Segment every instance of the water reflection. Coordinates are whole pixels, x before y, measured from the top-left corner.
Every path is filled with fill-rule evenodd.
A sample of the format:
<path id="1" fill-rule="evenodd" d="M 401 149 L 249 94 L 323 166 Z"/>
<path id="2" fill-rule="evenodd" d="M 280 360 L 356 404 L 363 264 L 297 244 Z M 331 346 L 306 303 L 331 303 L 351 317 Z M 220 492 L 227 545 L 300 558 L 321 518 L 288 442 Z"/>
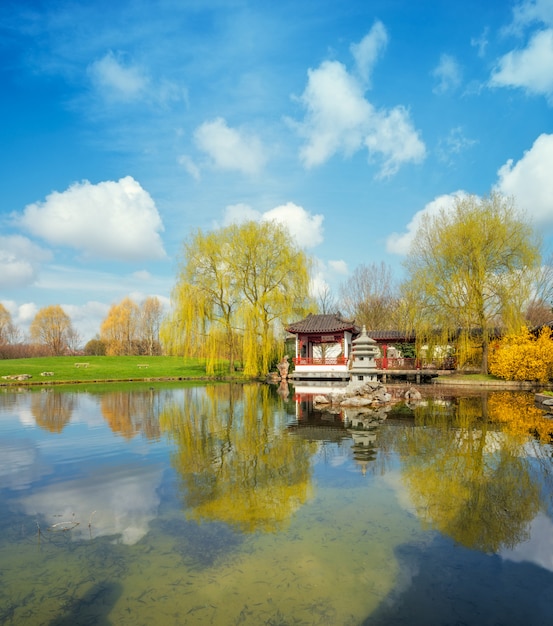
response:
<path id="1" fill-rule="evenodd" d="M 176 450 L 172 455 L 172 463 L 181 478 L 183 496 L 189 517 L 198 520 L 218 520 L 234 525 L 243 531 L 274 531 L 282 527 L 311 494 L 311 476 L 310 459 L 315 449 L 311 442 L 305 441 L 300 446 L 288 436 L 275 416 L 274 402 L 269 386 L 249 385 L 222 385 L 208 388 L 205 396 L 198 398 L 194 390 L 188 390 L 180 403 L 170 402 L 165 405 L 160 416 L 160 426 L 176 444 Z"/>
<path id="2" fill-rule="evenodd" d="M 470 397 L 436 396 L 414 405 L 401 403 L 386 411 L 322 410 L 293 387 L 221 384 L 202 387 L 133 387 L 55 395 L 51 392 L 0 394 L 0 559 L 3 577 L 0 589 L 1 624 L 97 623 L 130 624 L 412 624 L 451 623 L 453 617 L 463 623 L 546 624 L 551 610 L 544 600 L 553 585 L 553 490 L 551 450 L 543 414 L 534 412 L 531 394 L 478 393 Z"/>
<path id="3" fill-rule="evenodd" d="M 70 420 L 73 413 L 75 402 L 75 398 L 73 394 L 62 393 L 49 389 L 51 390 L 45 390 L 41 393 L 36 393 L 32 395 L 31 406 L 31 412 L 36 421 L 37 425 L 53 433 L 60 433 Z"/>
<path id="4" fill-rule="evenodd" d="M 413 426 L 393 432 L 397 437 L 391 443 L 402 457 L 403 479 L 409 491 L 414 508 L 422 521 L 467 547 L 493 553 L 503 548 L 511 548 L 528 537 L 528 525 L 540 509 L 540 486 L 535 483 L 530 464 L 521 447 L 521 442 L 508 436 L 483 417 L 481 398 L 460 398 L 453 406 L 453 410 L 445 411 L 443 403 L 416 407 Z"/>

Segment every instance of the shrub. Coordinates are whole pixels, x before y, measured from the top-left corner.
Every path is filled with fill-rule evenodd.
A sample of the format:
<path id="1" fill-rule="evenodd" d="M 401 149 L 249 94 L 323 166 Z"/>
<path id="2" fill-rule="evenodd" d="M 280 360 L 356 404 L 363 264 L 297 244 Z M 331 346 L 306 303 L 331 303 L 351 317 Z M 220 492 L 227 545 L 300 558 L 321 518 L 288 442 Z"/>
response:
<path id="1" fill-rule="evenodd" d="M 527 328 L 523 328 L 520 332 L 507 335 L 501 340 L 494 344 L 490 353 L 489 364 L 490 373 L 505 380 L 522 381 L 532 381 L 547 382 L 553 378 L 553 342 L 550 329 L 545 327 L 537 338 L 530 333 Z"/>

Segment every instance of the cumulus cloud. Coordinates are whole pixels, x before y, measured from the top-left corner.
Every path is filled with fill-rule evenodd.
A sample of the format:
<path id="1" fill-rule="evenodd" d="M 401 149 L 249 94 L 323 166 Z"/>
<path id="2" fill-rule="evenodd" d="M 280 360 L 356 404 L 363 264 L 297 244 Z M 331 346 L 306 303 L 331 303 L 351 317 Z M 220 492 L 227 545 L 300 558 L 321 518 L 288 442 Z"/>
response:
<path id="1" fill-rule="evenodd" d="M 516 203 L 536 225 L 548 228 L 553 227 L 553 176 L 553 134 L 541 134 L 532 146 L 517 163 L 510 159 L 498 170 L 498 180 L 493 189 L 506 196 L 514 198 Z M 424 216 L 428 214 L 435 215 L 442 209 L 451 208 L 457 199 L 467 197 L 467 192 L 457 191 L 453 193 L 442 195 L 436 198 L 415 214 L 403 233 L 393 233 L 387 238 L 386 247 L 388 252 L 403 255 L 408 253 L 412 242 Z"/>
<path id="2" fill-rule="evenodd" d="M 110 51 L 105 56 L 91 64 L 89 68 L 89 73 L 94 84 L 99 91 L 107 98 L 122 101 L 130 101 L 135 100 L 143 96 L 147 91 L 149 84 L 149 80 L 143 69 L 137 66 L 127 65 L 123 64 L 122 60 Z"/>
<path id="3" fill-rule="evenodd" d="M 553 225 L 553 176 L 553 134 L 542 134 L 535 141 L 531 148 L 525 152 L 522 158 L 516 163 L 510 158 L 498 171 L 498 181 L 495 188 L 503 194 L 515 197 L 518 206 L 524 210 L 530 218 L 540 225 Z"/>
<path id="4" fill-rule="evenodd" d="M 437 83 L 433 90 L 434 93 L 440 95 L 454 91 L 460 86 L 462 75 L 461 69 L 455 58 L 447 54 L 442 54 L 437 67 L 433 70 L 432 75 L 437 81 Z"/>
<path id="5" fill-rule="evenodd" d="M 535 33 L 531 38 L 526 48 L 509 52 L 500 59 L 491 76 L 490 85 L 497 87 L 512 87 L 525 89 L 530 94 L 546 96 L 549 102 L 553 105 L 553 29 L 547 29 Z"/>
<path id="6" fill-rule="evenodd" d="M 31 233 L 55 245 L 67 246 L 82 251 L 85 256 L 107 259 L 130 261 L 166 257 L 160 236 L 163 226 L 158 211 L 152 198 L 133 177 L 128 176 L 117 181 L 109 181 L 92 184 L 87 181 L 76 183 L 63 192 L 52 192 L 45 201 L 27 205 L 20 219 L 21 226 Z"/>
<path id="7" fill-rule="evenodd" d="M 378 110 L 365 98 L 366 84 L 371 68 L 385 43 L 385 32 L 382 26 L 375 26 L 366 39 L 352 49 L 356 59 L 359 76 L 349 72 L 343 63 L 336 61 L 324 61 L 317 69 L 308 69 L 308 82 L 299 100 L 305 110 L 304 121 L 294 124 L 298 132 L 305 141 L 300 151 L 300 160 L 307 169 L 321 165 L 337 153 L 350 156 L 362 148 L 367 148 L 370 162 L 383 160 L 378 176 L 383 177 L 394 175 L 401 165 L 407 162 L 420 162 L 425 156 L 425 146 L 411 121 L 409 112 L 403 107 L 398 106 L 390 110 Z"/>
<path id="8" fill-rule="evenodd" d="M 247 221 L 274 221 L 287 227 L 299 247 L 309 248 L 319 245 L 323 240 L 323 226 L 324 216 L 319 214 L 311 214 L 302 207 L 291 202 L 278 206 L 264 213 L 255 210 L 247 204 L 237 204 L 226 207 L 224 217 L 224 224 L 239 223 Z"/>
<path id="9" fill-rule="evenodd" d="M 387 239 L 386 244 L 386 248 L 388 252 L 400 255 L 407 255 L 417 231 L 423 220 L 425 215 L 436 215 L 443 209 L 447 210 L 452 208 L 456 200 L 467 195 L 464 191 L 458 191 L 450 194 L 445 194 L 437 197 L 429 203 L 421 210 L 417 212 L 409 223 L 404 233 L 392 233 Z"/>
<path id="10" fill-rule="evenodd" d="M 35 282 L 41 263 L 50 260 L 52 256 L 50 252 L 43 249 L 31 242 L 28 238 L 18 235 L 0 236 L 0 288 L 25 287 Z"/>
<path id="11" fill-rule="evenodd" d="M 262 217 L 262 214 L 251 207 L 251 206 L 244 203 L 239 203 L 227 206 L 224 211 L 223 225 L 227 226 L 234 223 L 238 224 L 250 221 L 261 221 Z"/>
<path id="12" fill-rule="evenodd" d="M 299 127 L 300 134 L 307 140 L 299 155 L 304 165 L 308 168 L 322 164 L 337 152 L 343 152 L 347 157 L 360 148 L 374 110 L 371 104 L 364 99 L 360 83 L 348 73 L 344 65 L 335 61 L 324 61 L 318 69 L 308 71 L 308 84 L 300 99 L 307 111 L 305 120 Z"/>
<path id="13" fill-rule="evenodd" d="M 246 174 L 255 174 L 262 170 L 267 160 L 264 148 L 261 141 L 256 135 L 250 134 L 243 130 L 239 130 L 229 127 L 224 119 L 219 117 L 214 120 L 204 123 L 194 132 L 194 139 L 197 147 L 209 156 L 215 166 L 220 169 L 239 171 Z"/>
<path id="14" fill-rule="evenodd" d="M 370 159 L 381 159 L 382 163 L 378 177 L 383 178 L 391 176 L 396 173 L 401 165 L 408 162 L 419 162 L 425 157 L 425 147 L 420 138 L 419 133 L 415 131 L 411 123 L 409 112 L 401 105 L 389 111 L 376 113 L 373 118 L 371 131 L 366 137 L 364 142 L 369 151 Z"/>

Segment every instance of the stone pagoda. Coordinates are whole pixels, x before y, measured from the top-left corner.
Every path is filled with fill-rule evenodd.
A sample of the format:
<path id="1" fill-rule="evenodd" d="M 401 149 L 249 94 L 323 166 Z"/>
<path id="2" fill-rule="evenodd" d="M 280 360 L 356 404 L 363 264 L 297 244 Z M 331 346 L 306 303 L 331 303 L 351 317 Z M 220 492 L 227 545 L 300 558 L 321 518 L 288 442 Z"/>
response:
<path id="1" fill-rule="evenodd" d="M 359 336 L 352 341 L 352 357 L 350 371 L 350 386 L 362 385 L 367 382 L 372 382 L 377 381 L 376 367 L 376 363 L 375 359 L 380 355 L 380 351 L 375 340 L 368 336 L 365 325 L 362 330 Z"/>

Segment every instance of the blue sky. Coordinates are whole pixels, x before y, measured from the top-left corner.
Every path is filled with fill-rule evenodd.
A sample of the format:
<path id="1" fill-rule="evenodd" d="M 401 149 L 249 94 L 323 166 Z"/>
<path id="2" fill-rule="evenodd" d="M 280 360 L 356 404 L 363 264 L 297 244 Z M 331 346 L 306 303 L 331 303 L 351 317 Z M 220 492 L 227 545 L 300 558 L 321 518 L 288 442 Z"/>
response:
<path id="1" fill-rule="evenodd" d="M 545 253 L 553 249 L 553 0 L 498 1 L 396 0 L 307 1 L 189 0 L 75 2 L 7 0 L 0 14 L 0 161 L 0 300 L 23 331 L 41 306 L 62 304 L 85 341 L 95 335 L 111 304 L 129 295 L 137 301 L 153 294 L 168 303 L 182 241 L 197 228 L 208 230 L 240 219 L 276 219 L 287 224 L 300 245 L 318 261 L 314 283 L 336 289 L 358 265 L 386 262 L 401 279 L 401 263 L 421 214 L 450 204 L 457 193 L 486 194 L 495 189 L 512 197 L 543 236 Z"/>

